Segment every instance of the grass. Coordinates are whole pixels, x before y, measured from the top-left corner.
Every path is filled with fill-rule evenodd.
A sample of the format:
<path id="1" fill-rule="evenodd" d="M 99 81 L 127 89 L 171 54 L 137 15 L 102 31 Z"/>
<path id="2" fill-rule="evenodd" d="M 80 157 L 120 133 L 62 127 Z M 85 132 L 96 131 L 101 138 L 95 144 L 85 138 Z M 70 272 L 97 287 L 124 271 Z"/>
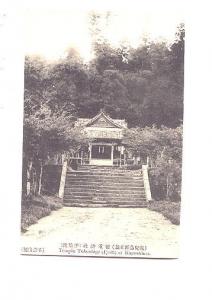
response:
<path id="1" fill-rule="evenodd" d="M 160 213 L 166 218 L 172 222 L 173 224 L 178 225 L 180 224 L 180 202 L 175 202 L 167 201 L 163 200 L 165 201 L 153 201 L 149 202 L 148 207 L 149 209 Z"/>
<path id="2" fill-rule="evenodd" d="M 46 216 L 50 214 L 52 210 L 56 210 L 62 207 L 62 200 L 59 198 L 55 196 L 35 196 L 30 199 L 22 202 L 21 223 L 21 230 L 22 232 L 26 232 L 28 227 L 33 224 L 37 223 L 37 221 L 41 218 Z"/>

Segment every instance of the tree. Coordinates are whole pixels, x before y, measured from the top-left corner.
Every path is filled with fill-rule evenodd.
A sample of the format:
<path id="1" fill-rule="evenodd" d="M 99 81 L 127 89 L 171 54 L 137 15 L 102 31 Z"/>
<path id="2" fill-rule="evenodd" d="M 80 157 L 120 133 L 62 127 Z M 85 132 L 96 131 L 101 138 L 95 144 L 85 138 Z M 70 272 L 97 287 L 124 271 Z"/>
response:
<path id="1" fill-rule="evenodd" d="M 48 73 L 50 65 L 43 59 L 41 57 L 35 56 L 31 56 L 33 57 L 26 56 L 25 60 L 24 89 L 25 90 L 24 95 L 24 111 L 25 115 L 29 115 L 33 113 L 40 108 L 45 101 L 43 94 L 44 91 L 46 86 L 46 82 L 48 81 Z"/>
<path id="2" fill-rule="evenodd" d="M 28 194 L 27 187 L 27 180 L 31 180 L 30 192 L 41 194 L 41 187 L 43 167 L 53 155 L 58 154 L 77 151 L 82 144 L 87 143 L 80 129 L 74 128 L 73 123 L 70 117 L 63 114 L 59 115 L 52 113 L 48 107 L 43 106 L 35 113 L 24 119 L 23 161 L 25 173 L 23 175 L 23 190 L 25 194 Z"/>
<path id="3" fill-rule="evenodd" d="M 184 68 L 184 53 L 185 35 L 185 27 L 183 23 L 182 23 L 178 26 L 177 30 L 174 43 L 172 44 L 170 48 L 171 50 L 171 58 L 172 58 L 171 62 L 172 70 L 174 71 L 178 71 L 181 73 L 183 72 Z"/>
<path id="4" fill-rule="evenodd" d="M 156 123 L 159 126 L 163 125 L 171 127 L 177 127 L 182 123 L 183 115 L 183 84 L 184 40 L 184 28 L 182 24 L 178 28 L 174 42 L 170 45 L 163 41 L 155 42 L 145 38 L 137 48 L 133 48 L 125 43 L 116 48 L 111 45 L 108 41 L 104 39 L 103 33 L 100 28 L 94 39 L 95 43 L 94 51 L 95 55 L 89 66 L 88 71 L 93 73 L 91 78 L 97 77 L 90 84 L 90 91 L 93 90 L 92 84 L 98 82 L 98 89 L 96 89 L 94 97 L 90 94 L 89 104 L 93 102 L 97 107 L 101 107 L 105 101 L 104 97 L 108 98 L 110 93 L 111 104 L 114 108 L 108 111 L 115 116 L 118 110 L 123 112 L 122 103 L 117 101 L 117 97 L 112 96 L 110 87 L 115 87 L 114 76 L 105 78 L 107 73 L 119 74 L 119 79 L 122 75 L 122 91 L 123 103 L 127 103 L 124 115 L 130 126 L 151 126 Z M 98 15 L 95 31 L 96 32 L 102 15 Z M 118 99 L 120 90 L 120 84 L 117 88 Z M 107 87 L 107 91 L 104 95 L 104 86 Z"/>

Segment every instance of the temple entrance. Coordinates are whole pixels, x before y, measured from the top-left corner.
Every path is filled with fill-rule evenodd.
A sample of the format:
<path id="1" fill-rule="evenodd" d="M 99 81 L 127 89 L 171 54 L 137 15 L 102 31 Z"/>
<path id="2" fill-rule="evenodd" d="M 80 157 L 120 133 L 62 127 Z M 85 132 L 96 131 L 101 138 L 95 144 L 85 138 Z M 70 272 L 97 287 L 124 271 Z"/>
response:
<path id="1" fill-rule="evenodd" d="M 91 145 L 90 154 L 90 164 L 93 165 L 107 165 L 105 166 L 113 165 L 113 146 L 104 144 L 93 144 Z"/>
<path id="2" fill-rule="evenodd" d="M 92 159 L 111 159 L 111 150 L 112 146 L 102 145 L 93 145 L 92 147 L 92 151 L 91 155 Z"/>

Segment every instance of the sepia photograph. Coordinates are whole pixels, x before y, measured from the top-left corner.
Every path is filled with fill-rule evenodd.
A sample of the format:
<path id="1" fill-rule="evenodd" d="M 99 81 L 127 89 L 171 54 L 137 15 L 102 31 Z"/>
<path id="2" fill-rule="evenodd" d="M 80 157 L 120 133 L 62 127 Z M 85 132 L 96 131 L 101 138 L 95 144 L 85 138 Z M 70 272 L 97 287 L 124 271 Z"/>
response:
<path id="1" fill-rule="evenodd" d="M 184 60 L 185 22 L 182 14 L 177 11 L 111 10 L 67 10 L 66 9 L 26 9 L 24 16 L 24 34 L 25 44 L 23 117 L 23 143 L 21 213 L 21 246 L 20 253 L 24 255 L 44 255 L 135 258 L 179 258 L 182 170 L 184 91 Z"/>

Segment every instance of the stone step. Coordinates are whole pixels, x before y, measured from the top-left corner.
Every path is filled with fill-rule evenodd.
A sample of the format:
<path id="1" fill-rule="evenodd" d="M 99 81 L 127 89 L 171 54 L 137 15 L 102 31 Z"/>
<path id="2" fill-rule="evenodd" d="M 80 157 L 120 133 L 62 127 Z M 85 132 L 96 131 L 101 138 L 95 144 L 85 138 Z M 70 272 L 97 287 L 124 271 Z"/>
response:
<path id="1" fill-rule="evenodd" d="M 142 166 L 141 165 L 135 169 L 136 168 L 131 167 L 131 170 L 129 167 L 125 166 L 96 166 L 80 165 L 82 166 L 78 166 L 78 171 L 85 170 L 93 170 L 97 171 L 101 170 L 108 171 L 106 170 L 111 171 L 133 171 L 142 170 Z"/>
<path id="2" fill-rule="evenodd" d="M 92 201 L 86 202 L 80 202 L 76 201 L 68 202 L 64 202 L 64 206 L 68 206 L 73 207 L 71 206 L 80 207 L 88 207 L 91 205 L 98 205 L 104 207 L 115 207 L 113 206 L 120 207 L 125 207 L 123 206 L 130 207 L 132 206 L 137 207 L 147 207 L 147 204 L 145 200 L 143 200 L 139 202 L 120 202 L 122 201 L 116 202 L 114 201 L 110 203 L 111 202 L 100 202 L 102 201 L 96 202 Z"/>
<path id="3" fill-rule="evenodd" d="M 93 198 L 104 199 L 111 199 L 115 198 L 130 199 L 138 199 L 145 198 L 145 194 L 133 194 L 129 195 L 119 194 L 109 193 L 105 193 L 91 194 L 83 193 L 81 194 L 66 194 L 64 195 L 64 199 L 85 199 L 89 198 L 95 199 Z"/>
<path id="4" fill-rule="evenodd" d="M 148 205 L 144 202 L 138 204 L 126 203 L 115 203 L 111 204 L 103 203 L 78 203 L 72 202 L 74 203 L 68 203 L 64 204 L 64 206 L 69 207 L 109 207 L 124 207 L 129 208 L 133 207 L 142 208 L 146 208 L 147 206 Z"/>
<path id="5" fill-rule="evenodd" d="M 137 188 L 144 187 L 144 185 L 143 180 L 141 181 L 133 181 L 129 183 L 131 184 L 126 184 L 126 182 L 107 181 L 78 181 L 72 182 L 70 181 L 66 181 L 66 188 L 77 187 L 82 187 L 80 188 L 89 187 L 97 188 L 100 187 L 108 187 L 120 188 L 120 189 L 129 187 L 130 188 Z"/>
<path id="6" fill-rule="evenodd" d="M 73 170 L 69 171 L 68 169 L 68 172 L 87 172 L 98 173 L 96 172 L 105 173 L 120 173 L 118 174 L 125 173 L 134 173 L 132 172 L 137 173 L 135 172 L 140 173 L 142 173 L 142 169 L 133 170 L 123 169 L 118 168 L 116 169 L 110 168 L 112 169 L 83 169 Z"/>
<path id="7" fill-rule="evenodd" d="M 80 189 L 76 190 L 72 188 L 68 188 L 70 189 L 65 189 L 65 193 L 66 195 L 75 194 L 100 194 L 100 193 L 108 195 L 109 194 L 113 194 L 128 195 L 128 196 L 136 194 L 145 194 L 145 190 L 144 189 L 128 190 L 123 190 L 115 189 L 117 190 L 107 189 L 92 189 L 94 190 L 88 189 Z"/>
<path id="8" fill-rule="evenodd" d="M 111 178 L 109 177 L 118 178 L 124 178 L 122 179 L 128 178 L 143 178 L 142 173 L 141 175 L 137 174 L 108 174 L 100 174 L 94 173 L 96 174 L 82 173 L 71 173 L 66 175 L 66 178 L 88 178 L 86 177 L 93 178 L 100 178 L 98 177 L 105 178 Z"/>
<path id="9" fill-rule="evenodd" d="M 97 190 L 78 190 L 76 191 L 72 189 L 68 189 L 70 190 L 65 190 L 65 194 L 68 195 L 98 195 L 103 194 L 107 196 L 114 195 L 125 195 L 129 196 L 134 195 L 145 195 L 145 191 L 143 190 L 129 191 L 115 190 L 106 189 L 108 190 L 101 190 L 103 189 Z"/>
<path id="10" fill-rule="evenodd" d="M 81 167 L 75 170 L 71 169 L 72 170 L 68 169 L 68 172 L 81 171 L 90 171 L 95 172 L 93 171 L 97 172 L 100 171 L 100 172 L 104 171 L 102 172 L 127 172 L 138 171 L 142 171 L 142 168 L 141 167 L 136 169 L 129 168 L 123 167 L 119 168 L 121 167 L 112 167 L 108 166 L 108 167 L 90 168 L 81 168 Z"/>
<path id="11" fill-rule="evenodd" d="M 96 197 L 82 196 L 80 197 L 64 197 L 64 202 L 85 202 L 90 201 L 99 202 L 110 203 L 111 201 L 120 202 L 130 202 L 130 203 L 134 202 L 138 203 L 137 202 L 145 201 L 147 200 L 143 198 L 145 197 L 129 197 L 131 198 L 125 197 L 120 197 L 116 196 L 112 197 Z"/>
<path id="12" fill-rule="evenodd" d="M 110 203 L 94 202 L 90 201 L 92 202 L 81 203 L 75 202 L 66 202 L 65 201 L 64 206 L 71 207 L 99 207 L 99 208 L 103 207 L 107 207 L 132 208 L 143 208 L 147 207 L 147 203 L 145 201 L 139 202 L 141 203 L 136 203 L 116 202 Z"/>
<path id="13" fill-rule="evenodd" d="M 66 179 L 66 183 L 73 183 L 71 184 L 79 183 L 83 184 L 84 183 L 90 183 L 90 184 L 94 183 L 98 184 L 105 183 L 118 183 L 127 184 L 129 185 L 135 183 L 143 183 L 143 179 L 139 178 L 133 179 L 135 178 L 124 179 L 126 178 L 117 178 L 115 179 L 111 177 L 105 178 L 100 177 L 98 178 L 91 177 L 89 178 L 70 178 L 72 179 L 68 178 Z"/>
<path id="14" fill-rule="evenodd" d="M 132 186 L 136 186 L 141 187 L 139 186 L 144 186 L 143 180 L 126 181 L 110 180 L 73 180 L 66 180 L 66 183 L 67 187 L 78 186 L 90 186 L 94 187 L 99 186 L 114 186 L 112 185 L 119 186 L 126 186 L 130 187 Z"/>
<path id="15" fill-rule="evenodd" d="M 121 202 L 126 201 L 131 203 L 143 201 L 145 200 L 145 197 L 125 197 L 116 196 L 110 197 L 98 196 L 100 197 L 88 196 L 74 196 L 68 197 L 70 196 L 64 196 L 64 202 L 79 202 L 94 201 L 98 201 L 107 203 L 116 202 Z"/>
<path id="16" fill-rule="evenodd" d="M 69 172 L 67 173 L 67 177 L 72 176 L 104 176 L 108 177 L 109 176 L 118 176 L 125 177 L 138 176 L 142 176 L 142 173 L 138 172 L 106 172 L 99 172 L 83 171 L 75 171 L 73 172 Z"/>
<path id="17" fill-rule="evenodd" d="M 129 194 L 131 192 L 141 191 L 145 191 L 144 187 L 143 185 L 131 186 L 129 187 L 124 184 L 122 186 L 121 184 L 115 185 L 96 185 L 92 186 L 88 184 L 86 185 L 76 185 L 66 186 L 65 191 L 86 191 L 93 191 L 93 192 L 98 190 L 99 191 L 112 191 L 116 192 L 117 190 L 119 191 L 128 192 L 129 190 Z"/>
<path id="18" fill-rule="evenodd" d="M 113 166 L 103 166 L 87 165 L 80 165 L 79 167 L 78 165 L 78 170 L 86 170 L 84 169 L 89 170 L 121 170 L 125 167 Z"/>

